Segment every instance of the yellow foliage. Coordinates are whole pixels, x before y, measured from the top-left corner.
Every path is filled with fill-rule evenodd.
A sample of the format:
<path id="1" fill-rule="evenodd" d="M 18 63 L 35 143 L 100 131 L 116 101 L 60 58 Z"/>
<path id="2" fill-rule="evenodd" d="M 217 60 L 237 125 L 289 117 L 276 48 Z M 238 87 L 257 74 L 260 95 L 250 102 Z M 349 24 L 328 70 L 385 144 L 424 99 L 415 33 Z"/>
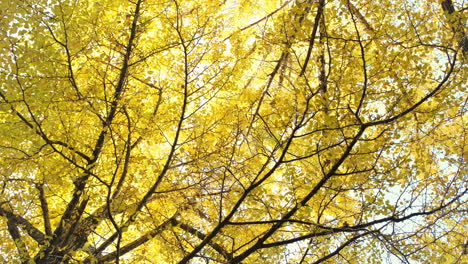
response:
<path id="1" fill-rule="evenodd" d="M 393 260 L 422 263 L 454 263 L 466 257 L 466 224 L 468 137 L 466 73 L 466 34 L 461 1 L 350 0 L 332 1 L 288 0 L 262 1 L 240 0 L 211 1 L 109 0 L 36 0 L 20 1 L 0 0 L 0 183 L 0 263 L 228 263 L 382 263 L 390 253 Z"/>

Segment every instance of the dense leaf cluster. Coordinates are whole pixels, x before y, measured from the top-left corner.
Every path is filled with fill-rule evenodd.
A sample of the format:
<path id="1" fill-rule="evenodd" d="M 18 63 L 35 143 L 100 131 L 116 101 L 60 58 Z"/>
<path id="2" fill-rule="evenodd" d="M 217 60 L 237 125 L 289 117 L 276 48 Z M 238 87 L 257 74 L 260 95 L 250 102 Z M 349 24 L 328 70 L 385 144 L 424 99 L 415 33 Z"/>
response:
<path id="1" fill-rule="evenodd" d="M 466 260 L 467 190 L 468 129 L 466 73 L 468 42 L 464 1 L 359 0 L 229 0 L 221 1 L 199 0 L 1 0 L 0 5 L 0 227 L 0 262 L 7 263 L 398 263 L 460 263 Z"/>

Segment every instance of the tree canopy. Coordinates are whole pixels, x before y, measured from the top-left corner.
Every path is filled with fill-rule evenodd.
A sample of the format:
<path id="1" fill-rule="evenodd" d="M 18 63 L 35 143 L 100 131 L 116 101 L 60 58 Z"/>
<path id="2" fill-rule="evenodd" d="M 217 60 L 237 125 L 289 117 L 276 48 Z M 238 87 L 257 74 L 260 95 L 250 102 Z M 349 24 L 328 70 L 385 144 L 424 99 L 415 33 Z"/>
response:
<path id="1" fill-rule="evenodd" d="M 468 259 L 467 210 L 468 108 L 466 58 L 468 51 L 465 1 L 359 0 L 223 0 L 0 0 L 0 262 L 5 263 L 355 263 L 460 263 Z"/>

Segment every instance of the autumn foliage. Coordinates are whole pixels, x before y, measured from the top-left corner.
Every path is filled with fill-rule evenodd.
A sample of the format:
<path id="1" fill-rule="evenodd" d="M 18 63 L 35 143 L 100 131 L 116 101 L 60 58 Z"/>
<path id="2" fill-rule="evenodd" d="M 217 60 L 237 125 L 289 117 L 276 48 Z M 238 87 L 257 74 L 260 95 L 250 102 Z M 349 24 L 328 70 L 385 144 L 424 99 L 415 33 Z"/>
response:
<path id="1" fill-rule="evenodd" d="M 362 0 L 217 0 L 0 0 L 0 263 L 9 263 L 361 263 L 462 263 L 467 260 L 467 210 L 468 108 L 466 59 L 468 52 L 465 2 L 460 0 L 429 1 L 395 0 L 370 1 Z"/>

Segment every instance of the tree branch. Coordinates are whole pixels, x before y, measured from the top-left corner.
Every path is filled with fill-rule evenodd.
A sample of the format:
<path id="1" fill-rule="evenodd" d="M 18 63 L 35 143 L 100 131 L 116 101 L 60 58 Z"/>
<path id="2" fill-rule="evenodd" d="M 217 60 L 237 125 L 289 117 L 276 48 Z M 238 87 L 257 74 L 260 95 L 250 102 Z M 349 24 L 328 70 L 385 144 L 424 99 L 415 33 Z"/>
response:
<path id="1" fill-rule="evenodd" d="M 309 45 L 306 57 L 300 73 L 299 76 L 303 76 L 307 68 L 311 55 L 313 47 L 314 47 L 315 37 L 320 24 L 320 19 L 321 19 L 325 3 L 325 0 L 320 0 L 316 15 L 315 17 L 314 24 L 310 38 L 309 43 Z"/>
<path id="2" fill-rule="evenodd" d="M 178 226 L 185 231 L 197 237 L 201 240 L 204 240 L 207 236 L 202 232 L 198 230 L 193 227 L 181 222 L 175 218 L 171 221 L 173 221 L 173 225 Z M 227 250 L 221 245 L 215 242 L 211 241 L 207 244 L 223 256 L 228 261 L 232 259 L 232 253 L 227 252 Z"/>
<path id="3" fill-rule="evenodd" d="M 131 251 L 142 245 L 166 229 L 169 225 L 174 225 L 178 222 L 173 222 L 177 215 L 174 215 L 173 217 L 167 220 L 152 230 L 146 233 L 137 239 L 120 248 L 119 252 L 115 251 L 111 253 L 105 255 L 97 259 L 98 263 L 102 263 L 108 261 L 110 261 Z M 84 261 L 84 263 L 94 263 L 92 259 L 89 258 Z"/>
<path id="4" fill-rule="evenodd" d="M 29 261 L 30 257 L 28 250 L 20 234 L 17 224 L 14 220 L 8 218 L 7 223 L 7 228 L 9 233 L 15 244 L 19 254 L 20 260 L 22 263 L 26 263 Z"/>
<path id="5" fill-rule="evenodd" d="M 339 254 L 339 252 L 349 245 L 354 242 L 358 239 L 362 237 L 376 232 L 377 231 L 371 231 L 361 234 L 357 235 L 353 237 L 341 245 L 335 250 L 331 253 L 312 263 L 316 264 L 321 263 L 329 259 L 338 254 Z"/>
<path id="6" fill-rule="evenodd" d="M 21 216 L 15 214 L 9 210 L 4 209 L 0 205 L 0 216 L 3 216 L 7 218 L 11 223 L 12 224 L 18 227 L 20 227 L 27 232 L 29 236 L 33 238 L 38 244 L 43 245 L 46 243 L 46 239 L 43 233 L 35 227 L 27 220 Z"/>
<path id="7" fill-rule="evenodd" d="M 87 169 L 91 170 L 93 168 L 101 153 L 108 130 L 117 113 L 118 103 L 123 93 L 128 74 L 130 57 L 134 48 L 137 31 L 137 25 L 140 14 L 140 8 L 143 0 L 138 0 L 135 4 L 135 8 L 133 20 L 130 29 L 130 36 L 126 47 L 126 51 L 123 60 L 122 66 L 114 93 L 109 112 L 103 123 L 102 129 L 96 141 L 92 156 L 88 163 Z M 58 226 L 54 232 L 50 245 L 43 251 L 36 255 L 36 262 L 41 263 L 45 260 L 46 261 L 66 234 L 70 234 L 65 230 L 65 223 L 69 226 L 78 227 L 76 223 L 79 219 L 80 214 L 75 212 L 81 198 L 84 192 L 90 173 L 86 173 L 76 180 L 72 198 L 68 204 L 66 209 L 61 218 Z M 84 200 L 82 204 L 87 204 Z"/>
<path id="8" fill-rule="evenodd" d="M 41 205 L 42 213 L 44 224 L 45 234 L 48 236 L 52 236 L 52 230 L 50 221 L 50 217 L 48 204 L 45 195 L 44 188 L 43 184 L 37 184 L 36 187 L 38 189 L 39 193 L 39 198 Z"/>

